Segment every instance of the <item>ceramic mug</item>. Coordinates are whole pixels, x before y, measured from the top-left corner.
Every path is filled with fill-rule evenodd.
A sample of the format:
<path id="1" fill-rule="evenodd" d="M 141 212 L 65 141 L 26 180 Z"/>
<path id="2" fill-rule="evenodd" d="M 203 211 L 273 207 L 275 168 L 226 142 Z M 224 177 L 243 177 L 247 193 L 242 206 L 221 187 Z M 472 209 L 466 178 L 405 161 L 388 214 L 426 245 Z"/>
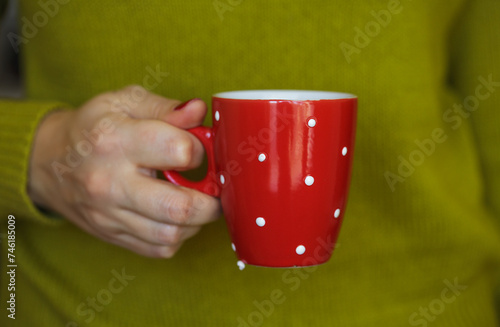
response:
<path id="1" fill-rule="evenodd" d="M 270 267 L 299 267 L 321 264 L 329 259 L 334 248 L 345 210 L 351 172 L 357 109 L 357 97 L 351 94 L 319 91 L 291 90 L 248 90 L 217 93 L 212 98 L 213 127 L 199 127 L 189 130 L 204 144 L 208 159 L 208 172 L 203 180 L 195 182 L 184 179 L 179 173 L 172 171 L 163 172 L 167 179 L 175 184 L 193 188 L 220 198 L 224 214 L 232 241 L 232 246 L 239 259 L 240 270 L 247 264 Z"/>

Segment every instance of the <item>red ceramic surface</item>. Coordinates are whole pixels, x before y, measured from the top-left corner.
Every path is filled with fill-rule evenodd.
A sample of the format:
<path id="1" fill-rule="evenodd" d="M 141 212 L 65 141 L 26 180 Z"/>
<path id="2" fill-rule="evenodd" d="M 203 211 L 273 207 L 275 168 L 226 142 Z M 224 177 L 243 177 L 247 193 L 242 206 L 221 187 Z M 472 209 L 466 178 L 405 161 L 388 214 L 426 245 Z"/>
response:
<path id="1" fill-rule="evenodd" d="M 195 183 L 184 180 L 176 173 L 166 172 L 166 177 L 174 183 L 195 188 L 206 193 L 220 197 L 233 245 L 241 265 L 246 264 L 273 267 L 309 266 L 324 263 L 329 259 L 334 247 L 344 214 L 351 172 L 356 121 L 357 97 L 348 94 L 307 91 L 254 91 L 228 92 L 214 95 L 212 104 L 213 129 L 202 127 L 191 130 L 205 145 L 209 159 L 209 172 L 203 181 Z M 251 98 L 247 99 L 232 99 L 227 97 Z"/>

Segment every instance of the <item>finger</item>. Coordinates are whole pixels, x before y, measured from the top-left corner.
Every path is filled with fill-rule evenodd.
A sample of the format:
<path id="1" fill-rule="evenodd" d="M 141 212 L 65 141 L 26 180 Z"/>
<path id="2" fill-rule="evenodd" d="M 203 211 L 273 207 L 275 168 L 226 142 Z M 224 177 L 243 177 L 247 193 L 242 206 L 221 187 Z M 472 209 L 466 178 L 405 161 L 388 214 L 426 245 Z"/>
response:
<path id="1" fill-rule="evenodd" d="M 207 112 L 207 107 L 204 101 L 200 99 L 192 99 L 182 104 L 180 109 L 175 109 L 172 113 L 168 114 L 164 118 L 166 122 L 175 126 L 183 129 L 187 129 L 195 127 L 202 125 L 205 116 Z"/>
<path id="2" fill-rule="evenodd" d="M 126 185 L 123 187 L 124 193 L 123 199 L 120 199 L 120 205 L 125 209 L 131 210 L 139 215 L 155 220 L 159 222 L 183 226 L 196 226 L 203 225 L 216 220 L 220 215 L 220 204 L 218 200 L 208 195 L 192 189 L 177 186 L 163 180 L 148 177 L 141 174 L 137 174 L 130 177 L 126 182 L 133 186 Z"/>
<path id="3" fill-rule="evenodd" d="M 136 237 L 129 234 L 122 234 L 110 239 L 103 238 L 103 240 L 116 245 L 127 249 L 143 256 L 155 258 L 172 258 L 182 245 L 183 244 L 178 244 L 173 246 L 169 245 L 157 245 L 146 242 Z"/>
<path id="4" fill-rule="evenodd" d="M 165 245 L 174 246 L 183 242 L 196 234 L 201 228 L 201 226 L 181 226 L 162 223 L 146 218 L 128 210 L 121 209 L 105 212 L 107 213 L 95 211 L 88 215 L 88 222 L 83 221 L 85 226 L 80 226 L 86 230 L 92 229 L 110 238 L 114 235 L 129 234 L 153 245 Z"/>
<path id="5" fill-rule="evenodd" d="M 206 114 L 207 110 L 206 104 L 201 99 L 193 99 L 187 102 L 183 103 L 177 100 L 172 100 L 150 92 L 140 86 L 134 85 L 125 88 L 114 93 L 116 98 L 115 107 L 129 114 L 132 118 L 143 119 L 151 119 L 160 120 L 171 124 L 183 129 L 187 129 L 201 125 Z M 181 110 L 175 110 L 176 108 Z"/>
<path id="6" fill-rule="evenodd" d="M 165 98 L 150 92 L 141 86 L 137 85 L 131 85 L 112 93 L 114 107 L 118 110 L 125 112 L 133 118 L 142 119 L 157 119 L 161 120 L 167 113 L 172 111 L 181 101 Z"/>
<path id="7" fill-rule="evenodd" d="M 76 225 L 89 234 L 101 240 L 127 249 L 144 256 L 159 258 L 171 258 L 178 250 L 182 246 L 182 241 L 170 244 L 150 242 L 131 234 L 124 232 L 123 225 L 116 222 L 115 217 L 110 217 L 109 215 L 97 212 L 92 212 L 86 220 L 81 218 L 70 220 Z M 185 239 L 189 238 L 189 233 L 195 233 L 195 231 L 188 231 Z"/>
<path id="8" fill-rule="evenodd" d="M 162 122 L 153 120 L 126 120 L 121 123 L 123 127 L 120 131 L 122 141 L 122 146 L 125 156 L 133 163 L 139 166 L 161 170 L 174 169 L 178 169 L 182 170 L 194 168 L 200 165 L 203 159 L 204 149 L 200 141 L 190 133 L 183 130 Z"/>
<path id="9" fill-rule="evenodd" d="M 200 231 L 201 226 L 181 226 L 162 223 L 146 218 L 128 210 L 119 209 L 118 211 L 114 212 L 115 217 L 119 217 L 118 221 L 115 220 L 115 225 L 110 232 L 117 234 L 129 234 L 146 242 L 155 245 L 164 245 L 175 246 L 182 243 L 196 234 Z"/>
<path id="10" fill-rule="evenodd" d="M 141 237 L 145 233 L 141 231 L 141 236 L 136 236 L 126 233 L 122 233 L 123 227 L 118 225 L 114 219 L 102 213 L 95 211 L 89 211 L 85 210 L 78 213 L 73 210 L 67 210 L 64 210 L 66 218 L 75 225 L 87 233 L 103 241 L 114 244 L 127 249 L 144 256 L 158 258 L 170 258 L 178 251 L 182 244 L 182 241 L 196 234 L 196 227 L 191 228 L 185 231 L 179 236 L 175 236 L 175 229 L 165 231 L 161 231 L 153 226 L 148 227 L 152 230 L 153 240 L 156 238 L 161 242 L 151 242 L 143 240 Z M 175 241 L 175 237 L 179 237 L 179 242 L 170 242 L 171 240 Z M 138 227 L 135 225 L 128 225 L 133 226 Z"/>

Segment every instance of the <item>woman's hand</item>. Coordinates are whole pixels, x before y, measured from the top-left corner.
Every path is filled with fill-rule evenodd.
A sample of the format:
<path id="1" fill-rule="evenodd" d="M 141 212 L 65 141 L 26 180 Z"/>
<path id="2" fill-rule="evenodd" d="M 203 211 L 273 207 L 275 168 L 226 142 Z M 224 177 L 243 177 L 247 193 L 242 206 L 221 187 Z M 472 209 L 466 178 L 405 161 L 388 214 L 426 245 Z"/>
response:
<path id="1" fill-rule="evenodd" d="M 47 116 L 39 126 L 32 151 L 28 192 L 33 202 L 40 206 L 57 212 L 85 231 L 103 240 L 123 247 L 145 256 L 167 258 L 173 256 L 185 240 L 196 234 L 203 225 L 215 220 L 220 214 L 220 205 L 217 199 L 191 189 L 180 187 L 156 178 L 156 170 L 184 170 L 194 168 L 201 163 L 204 151 L 200 142 L 192 135 L 184 130 L 201 124 L 206 113 L 206 106 L 203 101 L 196 99 L 180 105 L 180 101 L 168 99 L 151 93 L 139 86 L 131 86 L 124 89 L 99 95 L 89 101 L 75 111 L 57 111 Z"/>

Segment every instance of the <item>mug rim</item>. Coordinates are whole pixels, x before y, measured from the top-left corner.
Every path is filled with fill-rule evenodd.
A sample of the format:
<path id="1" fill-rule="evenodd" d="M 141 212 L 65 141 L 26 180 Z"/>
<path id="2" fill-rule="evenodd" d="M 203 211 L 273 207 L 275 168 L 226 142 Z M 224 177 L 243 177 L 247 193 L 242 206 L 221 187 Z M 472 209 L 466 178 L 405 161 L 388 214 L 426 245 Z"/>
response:
<path id="1" fill-rule="evenodd" d="M 318 101 L 331 100 L 352 99 L 356 99 L 357 96 L 349 93 L 328 91 L 314 90 L 277 89 L 264 89 L 260 90 L 254 89 L 256 90 L 239 90 L 219 92 L 211 97 L 220 99 L 241 100 L 251 101 L 253 100 L 274 101 L 272 100 L 281 101 Z"/>

